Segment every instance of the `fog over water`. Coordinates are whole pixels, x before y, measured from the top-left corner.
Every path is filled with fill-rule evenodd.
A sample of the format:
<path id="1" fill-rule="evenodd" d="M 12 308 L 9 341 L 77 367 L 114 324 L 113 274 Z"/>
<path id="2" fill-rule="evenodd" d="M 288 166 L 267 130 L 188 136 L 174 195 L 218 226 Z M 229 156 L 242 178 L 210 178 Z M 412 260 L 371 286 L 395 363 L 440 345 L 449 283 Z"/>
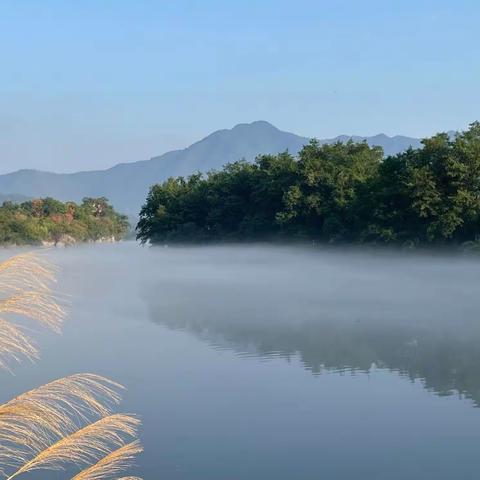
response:
<path id="1" fill-rule="evenodd" d="M 186 248 L 144 248 L 129 243 L 50 250 L 46 255 L 61 267 L 58 287 L 71 309 L 62 337 L 42 330 L 37 334 L 43 357 L 37 364 L 17 366 L 14 377 L 1 372 L 3 391 L 9 396 L 67 374 L 89 371 L 108 376 L 127 386 L 122 411 L 139 413 L 143 419 L 142 440 L 146 448 L 135 472 L 147 478 L 188 479 L 324 479 L 427 479 L 476 478 L 480 425 L 480 298 L 480 257 L 313 249 L 292 247 L 236 246 Z M 51 478 L 67 478 L 58 473 Z"/>

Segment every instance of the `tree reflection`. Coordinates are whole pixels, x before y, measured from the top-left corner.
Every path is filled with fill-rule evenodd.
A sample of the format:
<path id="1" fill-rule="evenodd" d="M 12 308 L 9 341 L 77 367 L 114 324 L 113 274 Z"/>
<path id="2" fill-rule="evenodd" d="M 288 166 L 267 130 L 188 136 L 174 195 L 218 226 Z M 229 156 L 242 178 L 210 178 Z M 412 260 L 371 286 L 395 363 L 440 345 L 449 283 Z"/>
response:
<path id="1" fill-rule="evenodd" d="M 429 311 L 417 305 L 384 313 L 379 309 L 370 312 L 370 302 L 362 306 L 349 304 L 348 309 L 340 300 L 336 311 L 322 301 L 309 298 L 289 298 L 250 286 L 235 290 L 229 285 L 190 283 L 182 286 L 172 282 L 162 285 L 162 295 L 146 295 L 152 322 L 192 333 L 214 347 L 231 349 L 240 355 L 252 355 L 266 358 L 279 357 L 287 359 L 298 358 L 305 369 L 317 374 L 327 371 L 359 373 L 369 373 L 376 367 L 396 372 L 410 380 L 420 379 L 425 388 L 441 396 L 456 394 L 472 400 L 475 406 L 480 406 L 480 328 L 474 318 L 455 319 L 448 310 L 443 316 L 434 316 L 436 309 Z"/>

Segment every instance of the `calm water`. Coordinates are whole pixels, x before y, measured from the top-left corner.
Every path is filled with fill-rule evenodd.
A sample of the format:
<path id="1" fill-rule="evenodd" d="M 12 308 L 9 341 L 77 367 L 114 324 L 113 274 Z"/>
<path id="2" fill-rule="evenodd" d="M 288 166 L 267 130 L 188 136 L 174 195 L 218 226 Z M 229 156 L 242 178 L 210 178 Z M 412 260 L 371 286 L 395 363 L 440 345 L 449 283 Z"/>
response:
<path id="1" fill-rule="evenodd" d="M 63 375 L 89 371 L 112 377 L 128 387 L 121 410 L 141 414 L 143 421 L 142 439 L 146 449 L 135 472 L 149 479 L 403 479 L 477 479 L 480 444 L 480 355 L 480 259 L 412 255 L 366 254 L 258 247 L 178 249 L 147 249 L 129 243 L 52 251 L 49 256 L 62 267 L 59 289 L 70 298 L 71 312 L 62 337 L 44 331 L 38 335 L 43 357 L 35 366 L 24 365 L 16 369 L 16 377 L 1 373 L 3 399 Z M 60 473 L 48 477 L 60 480 Z"/>

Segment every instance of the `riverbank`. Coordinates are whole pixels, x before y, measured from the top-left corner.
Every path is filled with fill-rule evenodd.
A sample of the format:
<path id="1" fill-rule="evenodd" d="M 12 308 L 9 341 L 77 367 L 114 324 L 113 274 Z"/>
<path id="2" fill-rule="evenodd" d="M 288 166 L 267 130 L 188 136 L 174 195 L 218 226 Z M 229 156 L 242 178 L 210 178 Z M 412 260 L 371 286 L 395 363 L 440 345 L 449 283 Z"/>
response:
<path id="1" fill-rule="evenodd" d="M 0 209 L 0 245 L 7 246 L 21 246 L 25 245 L 44 246 L 56 246 L 60 247 L 89 242 L 104 243 L 111 243 L 124 238 L 130 228 L 127 217 L 116 212 L 106 199 L 102 198 L 85 198 L 80 205 L 73 202 L 63 202 L 50 198 L 32 200 L 17 204 L 10 202 L 4 202 Z"/>

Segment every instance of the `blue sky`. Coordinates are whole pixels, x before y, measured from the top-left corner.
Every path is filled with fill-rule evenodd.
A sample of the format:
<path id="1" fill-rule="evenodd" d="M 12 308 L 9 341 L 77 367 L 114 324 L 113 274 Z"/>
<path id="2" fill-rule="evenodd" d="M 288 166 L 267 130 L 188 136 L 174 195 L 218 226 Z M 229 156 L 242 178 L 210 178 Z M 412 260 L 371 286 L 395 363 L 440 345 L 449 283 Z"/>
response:
<path id="1" fill-rule="evenodd" d="M 480 2 L 464 0 L 451 1 L 437 0 L 337 0 L 177 1 L 117 0 L 2 0 L 0 6 L 0 173 L 21 168 L 37 168 L 62 172 L 107 167 L 119 162 L 136 161 L 190 144 L 217 129 L 259 119 L 267 120 L 280 128 L 306 136 L 329 137 L 344 133 L 366 135 L 380 133 L 425 136 L 440 130 L 461 129 L 480 117 L 480 43 L 479 38 Z"/>

